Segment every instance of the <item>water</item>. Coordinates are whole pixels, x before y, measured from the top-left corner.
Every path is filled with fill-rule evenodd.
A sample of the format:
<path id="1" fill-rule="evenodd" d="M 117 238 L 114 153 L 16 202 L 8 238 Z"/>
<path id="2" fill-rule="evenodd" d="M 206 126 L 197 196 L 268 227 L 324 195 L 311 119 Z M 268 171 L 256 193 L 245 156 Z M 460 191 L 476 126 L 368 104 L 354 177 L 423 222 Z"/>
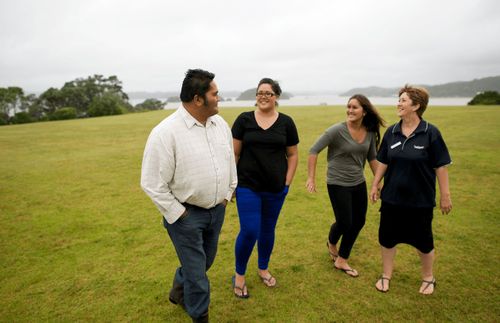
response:
<path id="1" fill-rule="evenodd" d="M 338 96 L 334 95 L 311 95 L 309 96 L 295 96 L 287 100 L 279 100 L 280 106 L 314 106 L 335 105 L 339 105 L 343 106 L 347 104 L 349 97 Z M 429 106 L 466 106 L 471 99 L 472 98 L 459 98 L 455 97 L 451 98 L 434 98 L 430 98 Z M 232 100 L 219 102 L 219 107 L 253 107 L 255 103 L 255 100 L 250 100 L 236 101 L 235 98 L 229 98 Z M 370 101 L 376 106 L 397 106 L 398 97 L 369 97 Z M 175 109 L 181 104 L 178 102 L 171 102 L 164 107 L 167 109 Z M 146 99 L 132 99 L 128 101 L 133 105 L 143 102 Z M 167 99 L 165 98 L 157 98 L 163 102 Z"/>

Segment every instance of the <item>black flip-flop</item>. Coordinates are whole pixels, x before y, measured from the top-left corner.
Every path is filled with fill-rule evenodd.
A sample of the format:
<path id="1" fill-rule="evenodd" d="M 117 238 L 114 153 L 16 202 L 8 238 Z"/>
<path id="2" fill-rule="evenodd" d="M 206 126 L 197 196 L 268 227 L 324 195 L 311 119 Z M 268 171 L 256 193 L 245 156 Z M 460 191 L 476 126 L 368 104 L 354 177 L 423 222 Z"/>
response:
<path id="1" fill-rule="evenodd" d="M 247 288 L 247 292 L 246 295 L 244 289 L 245 291 L 246 284 L 242 284 L 244 285 L 242 287 L 236 286 L 235 281 L 235 276 L 232 276 L 232 286 L 234 295 L 238 298 L 245 299 L 249 298 L 250 296 Z M 241 294 L 234 291 L 236 289 L 241 291 Z"/>
<path id="2" fill-rule="evenodd" d="M 347 275 L 351 277 L 356 278 L 360 275 L 359 274 L 358 272 L 351 268 L 350 269 L 346 269 L 338 267 L 334 264 L 334 268 L 338 270 L 342 271 L 347 274 Z M 353 273 L 352 275 L 348 273 Z M 357 273 L 355 276 L 354 273 Z"/>

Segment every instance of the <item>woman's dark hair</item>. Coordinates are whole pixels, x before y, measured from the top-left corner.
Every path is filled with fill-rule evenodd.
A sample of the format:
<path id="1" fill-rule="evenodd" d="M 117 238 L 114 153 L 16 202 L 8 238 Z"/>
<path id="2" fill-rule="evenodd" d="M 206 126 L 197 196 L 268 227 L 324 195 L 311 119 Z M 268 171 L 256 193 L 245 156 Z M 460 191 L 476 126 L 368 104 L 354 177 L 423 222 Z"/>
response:
<path id="1" fill-rule="evenodd" d="M 281 88 L 278 82 L 270 78 L 264 78 L 259 81 L 257 89 L 263 84 L 269 84 L 271 87 L 274 93 L 278 96 L 280 96 L 282 92 Z"/>
<path id="2" fill-rule="evenodd" d="M 210 83 L 214 80 L 215 74 L 209 72 L 201 69 L 189 69 L 186 73 L 182 85 L 180 96 L 181 102 L 190 102 L 194 99 L 195 95 L 203 97 L 206 103 L 206 94 L 210 87 Z"/>
<path id="3" fill-rule="evenodd" d="M 420 106 L 418 110 L 416 112 L 420 119 L 422 119 L 422 116 L 426 109 L 428 104 L 429 99 L 429 95 L 428 91 L 424 88 L 420 87 L 416 87 L 406 84 L 404 87 L 399 90 L 399 95 L 400 97 L 403 93 L 407 93 L 408 96 L 411 100 L 413 105 L 419 104 Z"/>
<path id="4" fill-rule="evenodd" d="M 363 118 L 362 124 L 367 130 L 376 134 L 376 145 L 378 150 L 380 142 L 381 137 L 380 132 L 380 127 L 385 127 L 386 123 L 379 113 L 366 96 L 359 94 L 355 94 L 349 98 L 348 102 L 352 100 L 352 99 L 356 99 L 362 107 L 365 113 L 366 113 Z"/>
<path id="5" fill-rule="evenodd" d="M 281 88 L 278 82 L 270 78 L 264 78 L 259 81 L 256 91 L 258 91 L 259 87 L 263 84 L 269 84 L 271 87 L 276 96 L 280 96 L 282 92 Z M 277 107 L 279 105 L 277 101 L 276 100 L 275 104 Z M 254 105 L 257 106 L 257 103 Z"/>

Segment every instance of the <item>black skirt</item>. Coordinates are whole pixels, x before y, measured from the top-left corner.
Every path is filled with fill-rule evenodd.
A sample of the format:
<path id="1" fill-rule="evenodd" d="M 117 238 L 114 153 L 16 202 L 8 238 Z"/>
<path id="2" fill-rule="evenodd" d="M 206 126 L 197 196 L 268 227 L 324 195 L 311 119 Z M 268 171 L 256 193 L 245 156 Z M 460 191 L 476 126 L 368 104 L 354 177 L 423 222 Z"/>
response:
<path id="1" fill-rule="evenodd" d="M 393 248 L 399 243 L 405 243 L 413 246 L 423 253 L 430 253 L 434 248 L 432 228 L 433 211 L 433 207 L 420 208 L 400 206 L 382 202 L 380 210 L 381 215 L 380 219 L 379 234 L 379 241 L 380 245 L 386 248 Z"/>

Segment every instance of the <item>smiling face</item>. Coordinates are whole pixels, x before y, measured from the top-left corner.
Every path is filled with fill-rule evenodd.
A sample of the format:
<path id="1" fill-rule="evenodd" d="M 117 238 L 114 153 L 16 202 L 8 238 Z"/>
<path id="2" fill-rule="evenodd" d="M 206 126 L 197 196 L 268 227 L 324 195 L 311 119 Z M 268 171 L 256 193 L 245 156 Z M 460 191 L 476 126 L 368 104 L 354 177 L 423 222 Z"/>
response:
<path id="1" fill-rule="evenodd" d="M 363 108 L 357 99 L 352 99 L 348 101 L 346 113 L 347 115 L 347 121 L 352 122 L 361 122 L 365 114 L 366 114 Z"/>
<path id="2" fill-rule="evenodd" d="M 419 106 L 418 104 L 414 105 L 412 101 L 406 92 L 404 92 L 400 95 L 397 107 L 397 113 L 400 118 L 411 116 L 416 113 L 417 109 L 418 110 Z"/>
<path id="3" fill-rule="evenodd" d="M 206 116 L 207 118 L 216 114 L 219 112 L 218 107 L 219 98 L 218 93 L 218 88 L 215 82 L 213 80 L 210 84 L 210 88 L 209 89 L 202 100 L 203 101 L 203 105 L 201 108 Z"/>
<path id="4" fill-rule="evenodd" d="M 257 90 L 256 101 L 258 109 L 262 111 L 268 111 L 274 109 L 276 105 L 276 101 L 278 97 L 274 92 L 271 85 L 266 83 L 264 83 L 259 86 Z"/>

